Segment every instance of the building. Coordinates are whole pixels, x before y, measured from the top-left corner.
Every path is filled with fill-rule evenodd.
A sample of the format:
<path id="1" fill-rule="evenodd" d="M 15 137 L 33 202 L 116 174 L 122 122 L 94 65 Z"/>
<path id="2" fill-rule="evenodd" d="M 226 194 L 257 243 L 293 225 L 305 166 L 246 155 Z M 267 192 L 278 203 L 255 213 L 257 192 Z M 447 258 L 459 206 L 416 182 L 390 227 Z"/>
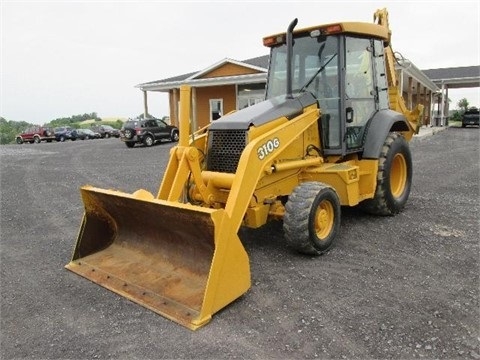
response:
<path id="1" fill-rule="evenodd" d="M 144 113 L 148 114 L 148 92 L 168 92 L 169 96 L 170 114 L 171 123 L 178 125 L 180 95 L 179 90 L 181 85 L 190 85 L 192 89 L 192 119 L 195 129 L 202 128 L 223 114 L 251 105 L 264 99 L 268 62 L 268 55 L 243 61 L 238 61 L 226 58 L 202 70 L 165 79 L 136 85 L 144 93 Z"/>

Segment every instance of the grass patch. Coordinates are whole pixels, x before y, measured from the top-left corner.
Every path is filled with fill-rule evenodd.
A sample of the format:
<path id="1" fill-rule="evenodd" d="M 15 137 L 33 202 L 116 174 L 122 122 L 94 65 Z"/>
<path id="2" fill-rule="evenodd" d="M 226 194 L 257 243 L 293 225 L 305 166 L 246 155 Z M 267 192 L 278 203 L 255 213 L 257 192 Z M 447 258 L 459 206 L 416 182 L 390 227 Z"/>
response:
<path id="1" fill-rule="evenodd" d="M 448 126 L 451 127 L 462 127 L 462 122 L 460 121 L 451 121 L 451 119 L 448 123 Z"/>

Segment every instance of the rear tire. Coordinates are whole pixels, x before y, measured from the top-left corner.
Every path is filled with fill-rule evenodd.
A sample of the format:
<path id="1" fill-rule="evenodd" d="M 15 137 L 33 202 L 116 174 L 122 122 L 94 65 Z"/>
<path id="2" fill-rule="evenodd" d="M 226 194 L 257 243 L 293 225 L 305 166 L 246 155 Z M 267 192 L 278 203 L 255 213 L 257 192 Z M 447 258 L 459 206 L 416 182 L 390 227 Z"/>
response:
<path id="1" fill-rule="evenodd" d="M 40 137 L 36 136 L 34 138 L 34 143 L 39 144 L 41 141 Z"/>
<path id="2" fill-rule="evenodd" d="M 19 144 L 23 144 L 23 139 L 21 137 L 17 137 L 16 139 L 16 143 Z"/>
<path id="3" fill-rule="evenodd" d="M 301 253 L 311 255 L 319 255 L 325 252 L 331 247 L 336 236 L 339 231 L 341 212 L 340 202 L 337 194 L 334 189 L 325 184 L 317 182 L 306 182 L 297 186 L 289 197 L 285 207 L 285 213 L 283 225 L 286 240 L 288 245 L 292 248 Z"/>
<path id="4" fill-rule="evenodd" d="M 397 133 L 390 133 L 385 140 L 379 160 L 376 191 L 373 199 L 366 200 L 360 204 L 362 209 L 372 214 L 385 216 L 397 214 L 402 211 L 408 199 L 411 188 L 412 178 L 412 158 L 408 144 L 401 134 Z"/>
<path id="5" fill-rule="evenodd" d="M 154 143 L 154 138 L 150 135 L 146 135 L 143 140 L 143 144 L 147 147 L 149 147 L 153 145 Z"/>

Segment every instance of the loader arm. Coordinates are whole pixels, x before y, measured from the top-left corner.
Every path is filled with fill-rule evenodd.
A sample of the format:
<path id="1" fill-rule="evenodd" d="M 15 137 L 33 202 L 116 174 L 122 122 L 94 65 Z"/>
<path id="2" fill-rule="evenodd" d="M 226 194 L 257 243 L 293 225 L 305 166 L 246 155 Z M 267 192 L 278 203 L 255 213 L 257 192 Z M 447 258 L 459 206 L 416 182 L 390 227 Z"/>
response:
<path id="1" fill-rule="evenodd" d="M 223 251 L 223 247 L 228 245 L 227 241 L 233 234 L 237 234 L 251 199 L 260 179 L 268 173 L 275 158 L 293 142 L 298 141 L 298 137 L 302 135 L 306 129 L 313 125 L 319 119 L 319 110 L 315 106 L 307 109 L 299 116 L 295 119 L 287 122 L 278 128 L 276 128 L 258 137 L 249 143 L 244 150 L 241 156 L 228 198 L 225 207 L 225 212 L 218 228 L 218 236 L 215 237 L 220 240 L 216 245 L 217 252 L 214 257 L 214 262 L 211 269 L 222 269 L 222 264 L 226 258 L 220 255 Z M 222 292 L 221 286 L 227 285 L 220 280 L 220 271 L 217 272 L 211 271 L 209 281 L 210 284 L 217 284 L 217 286 L 209 286 L 205 295 L 204 310 L 208 313 L 215 312 L 216 305 L 208 300 L 215 299 L 215 293 Z M 278 148 L 261 160 L 258 158 L 257 150 L 267 141 L 274 138 L 278 139 Z"/>
<path id="2" fill-rule="evenodd" d="M 414 134 L 418 133 L 419 129 L 421 125 L 424 107 L 423 105 L 419 104 L 412 110 L 408 109 L 402 94 L 402 89 L 399 89 L 399 84 L 395 68 L 395 57 L 391 45 L 391 31 L 389 27 L 388 14 L 387 10 L 384 8 L 382 9 L 378 9 L 374 14 L 374 22 L 381 26 L 385 27 L 388 32 L 388 41 L 385 42 L 385 64 L 389 91 L 390 105 L 390 109 L 401 113 L 405 115 L 409 127 L 409 131 L 405 132 L 404 135 L 407 140 L 410 140 Z"/>
<path id="3" fill-rule="evenodd" d="M 304 131 L 314 124 L 319 118 L 319 110 L 316 104 L 308 107 L 298 116 L 291 120 L 285 119 L 284 123 L 250 141 L 243 151 L 239 161 L 237 169 L 233 177 L 224 209 L 213 210 L 218 214 L 215 221 L 215 248 L 206 286 L 201 309 L 193 327 L 201 326 L 209 320 L 214 313 L 222 308 L 246 291 L 250 285 L 248 257 L 242 246 L 237 234 L 253 195 L 261 178 L 270 173 L 273 162 L 287 147 L 303 135 Z M 157 196 L 158 201 L 166 201 L 172 204 L 186 202 L 182 195 L 187 183 L 194 183 L 202 199 L 203 206 L 186 204 L 192 211 L 192 217 L 197 210 L 201 214 L 207 207 L 214 207 L 214 195 L 210 191 L 207 182 L 216 183 L 223 183 L 219 180 L 226 176 L 222 173 L 212 173 L 207 177 L 202 177 L 201 153 L 193 144 L 188 144 L 188 128 L 190 113 L 191 94 L 189 86 L 181 86 L 181 97 L 182 115 L 180 126 L 180 138 L 179 145 L 172 148 L 168 165 Z M 274 139 L 278 145 L 274 151 L 261 158 L 258 155 L 258 149 L 267 142 Z M 236 284 L 244 284 L 236 290 Z M 238 276 L 242 276 L 240 280 L 233 279 Z M 248 280 L 248 287 L 244 289 Z"/>

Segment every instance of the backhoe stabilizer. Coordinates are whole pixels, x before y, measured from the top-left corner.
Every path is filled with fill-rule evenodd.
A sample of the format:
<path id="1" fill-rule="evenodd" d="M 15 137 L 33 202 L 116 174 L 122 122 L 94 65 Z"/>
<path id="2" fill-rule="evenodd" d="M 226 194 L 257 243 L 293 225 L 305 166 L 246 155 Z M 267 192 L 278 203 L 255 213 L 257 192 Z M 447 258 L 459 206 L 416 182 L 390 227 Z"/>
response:
<path id="1" fill-rule="evenodd" d="M 248 257 L 236 233 L 229 225 L 230 220 L 223 209 L 211 209 L 185 204 L 155 199 L 148 191 L 140 190 L 132 194 L 84 186 L 81 190 L 85 211 L 72 259 L 66 268 L 100 285 L 190 329 L 194 330 L 207 323 L 216 312 L 245 293 L 250 288 L 250 270 Z"/>

